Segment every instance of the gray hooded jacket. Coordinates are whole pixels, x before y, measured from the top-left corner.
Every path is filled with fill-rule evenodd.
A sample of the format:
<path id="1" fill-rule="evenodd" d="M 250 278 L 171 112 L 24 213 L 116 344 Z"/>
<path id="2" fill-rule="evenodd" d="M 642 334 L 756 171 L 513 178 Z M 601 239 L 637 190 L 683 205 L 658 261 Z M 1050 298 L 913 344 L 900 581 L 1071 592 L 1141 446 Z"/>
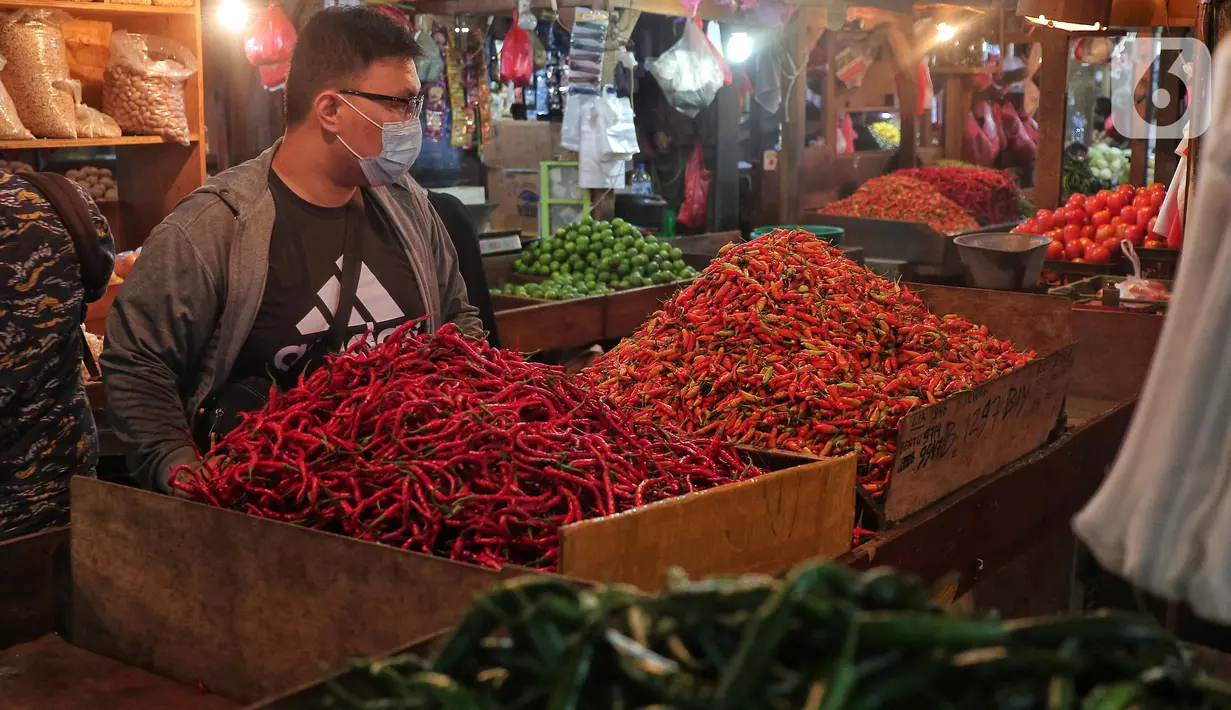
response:
<path id="1" fill-rule="evenodd" d="M 203 401 L 224 385 L 252 327 L 264 294 L 275 209 L 267 177 L 279 142 L 258 157 L 217 175 L 186 197 L 151 234 L 109 314 L 101 363 L 111 425 L 128 450 L 129 469 L 144 486 L 165 491 L 172 467 L 199 462 L 188 439 L 192 419 Z M 482 334 L 476 308 L 470 307 L 451 241 L 422 188 L 408 179 L 399 185 L 364 189 L 365 202 L 378 207 L 404 242 L 428 318 L 426 326 L 430 333 L 446 322 L 456 323 L 465 333 Z"/>

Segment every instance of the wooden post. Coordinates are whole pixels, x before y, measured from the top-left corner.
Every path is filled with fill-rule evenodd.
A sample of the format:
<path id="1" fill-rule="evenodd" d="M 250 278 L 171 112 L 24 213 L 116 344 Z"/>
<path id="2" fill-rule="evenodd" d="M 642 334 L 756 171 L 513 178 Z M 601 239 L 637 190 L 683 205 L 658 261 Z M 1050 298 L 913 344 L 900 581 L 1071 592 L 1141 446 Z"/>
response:
<path id="1" fill-rule="evenodd" d="M 778 167 L 779 181 L 778 219 L 781 224 L 797 223 L 800 217 L 799 174 L 803 164 L 806 135 L 806 74 L 809 54 L 826 27 L 827 9 L 820 7 L 801 7 L 785 33 L 790 44 L 791 62 L 784 68 L 784 111 Z M 826 111 L 832 111 L 832 106 L 825 106 Z"/>
<path id="2" fill-rule="evenodd" d="M 909 58 L 900 58 L 895 62 L 898 68 L 900 134 L 899 167 L 909 169 L 915 167 L 918 135 L 917 124 L 918 115 L 917 108 L 918 95 L 916 63 Z M 896 13 L 894 21 L 901 33 L 910 40 L 910 44 L 913 48 L 915 42 L 913 14 L 907 13 Z"/>
<path id="3" fill-rule="evenodd" d="M 1040 102 L 1036 117 L 1039 137 L 1035 170 L 1035 205 L 1041 209 L 1053 209 L 1060 205 L 1067 97 L 1067 75 L 1070 36 L 1063 31 L 1043 28 L 1038 28 L 1041 37 L 1042 63 L 1040 70 Z"/>
<path id="4" fill-rule="evenodd" d="M 709 227 L 713 232 L 739 229 L 739 196 L 740 125 L 741 113 L 739 85 L 733 83 L 720 89 L 716 98 L 716 131 L 715 158 Z M 722 41 L 726 42 L 730 33 L 729 25 L 723 25 L 722 30 Z"/>

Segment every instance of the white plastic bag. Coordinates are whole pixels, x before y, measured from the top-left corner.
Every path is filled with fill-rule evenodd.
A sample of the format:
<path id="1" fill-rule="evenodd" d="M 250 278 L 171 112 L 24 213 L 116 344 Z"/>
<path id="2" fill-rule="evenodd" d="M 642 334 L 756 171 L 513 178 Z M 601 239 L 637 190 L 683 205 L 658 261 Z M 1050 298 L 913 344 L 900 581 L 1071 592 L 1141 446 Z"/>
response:
<path id="1" fill-rule="evenodd" d="M 612 86 L 608 90 L 598 102 L 599 129 L 602 135 L 601 147 L 603 160 L 631 160 L 640 149 L 636 131 L 634 110 L 629 99 L 618 97 Z"/>
<path id="2" fill-rule="evenodd" d="M 190 128 L 184 101 L 184 82 L 197 71 L 197 59 L 187 48 L 169 39 L 119 30 L 112 34 L 110 59 L 105 74 L 103 93 L 103 111 L 115 119 L 125 132 L 136 135 L 158 135 L 186 145 L 190 145 Z"/>
<path id="3" fill-rule="evenodd" d="M 659 84 L 671 106 L 688 116 L 694 116 L 712 103 L 718 91 L 724 84 L 724 75 L 722 66 L 711 47 L 704 32 L 693 21 L 686 21 L 683 36 L 677 44 L 656 59 L 647 60 L 647 67 Z"/>
<path id="4" fill-rule="evenodd" d="M 15 103 L 2 83 L 0 83 L 0 139 L 9 140 L 27 140 L 35 138 L 24 126 L 19 117 Z M 0 55 L 0 72 L 3 71 L 5 60 Z"/>

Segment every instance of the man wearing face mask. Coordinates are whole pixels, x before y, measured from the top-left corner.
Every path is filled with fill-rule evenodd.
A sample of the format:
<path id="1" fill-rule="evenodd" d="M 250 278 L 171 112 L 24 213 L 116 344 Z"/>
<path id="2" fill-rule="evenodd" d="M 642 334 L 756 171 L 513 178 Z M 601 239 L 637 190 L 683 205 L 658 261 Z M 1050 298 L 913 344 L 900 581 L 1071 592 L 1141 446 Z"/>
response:
<path id="1" fill-rule="evenodd" d="M 129 468 L 143 485 L 165 492 L 174 467 L 199 463 L 186 434 L 190 430 L 199 449 L 237 424 L 239 414 L 261 406 L 273 381 L 285 389 L 327 355 L 371 330 L 379 341 L 405 322 L 422 317 L 429 332 L 451 321 L 471 335 L 482 335 L 476 310 L 469 305 L 453 247 L 424 190 L 407 177 L 421 144 L 420 83 L 413 63 L 420 50 L 407 30 L 370 7 L 333 7 L 314 14 L 297 38 L 285 91 L 286 133 L 264 154 L 214 177 L 184 200 L 150 235 L 109 316 L 102 365 L 111 425 L 129 449 Z"/>

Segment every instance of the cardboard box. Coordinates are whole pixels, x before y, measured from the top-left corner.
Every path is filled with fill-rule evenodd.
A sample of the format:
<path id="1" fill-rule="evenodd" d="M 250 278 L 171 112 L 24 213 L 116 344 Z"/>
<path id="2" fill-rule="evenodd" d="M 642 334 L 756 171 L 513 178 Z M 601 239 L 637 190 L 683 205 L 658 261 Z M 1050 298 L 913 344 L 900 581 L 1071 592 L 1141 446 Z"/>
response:
<path id="1" fill-rule="evenodd" d="M 524 235 L 537 235 L 539 230 L 540 174 L 537 167 L 533 170 L 488 168 L 488 201 L 497 204 L 490 217 L 490 226 L 492 230 L 517 229 Z"/>
<path id="2" fill-rule="evenodd" d="M 492 125 L 493 140 L 483 150 L 483 161 L 491 168 L 539 169 L 539 162 L 557 160 L 573 155 L 560 147 L 561 124 L 544 121 L 495 121 Z"/>

